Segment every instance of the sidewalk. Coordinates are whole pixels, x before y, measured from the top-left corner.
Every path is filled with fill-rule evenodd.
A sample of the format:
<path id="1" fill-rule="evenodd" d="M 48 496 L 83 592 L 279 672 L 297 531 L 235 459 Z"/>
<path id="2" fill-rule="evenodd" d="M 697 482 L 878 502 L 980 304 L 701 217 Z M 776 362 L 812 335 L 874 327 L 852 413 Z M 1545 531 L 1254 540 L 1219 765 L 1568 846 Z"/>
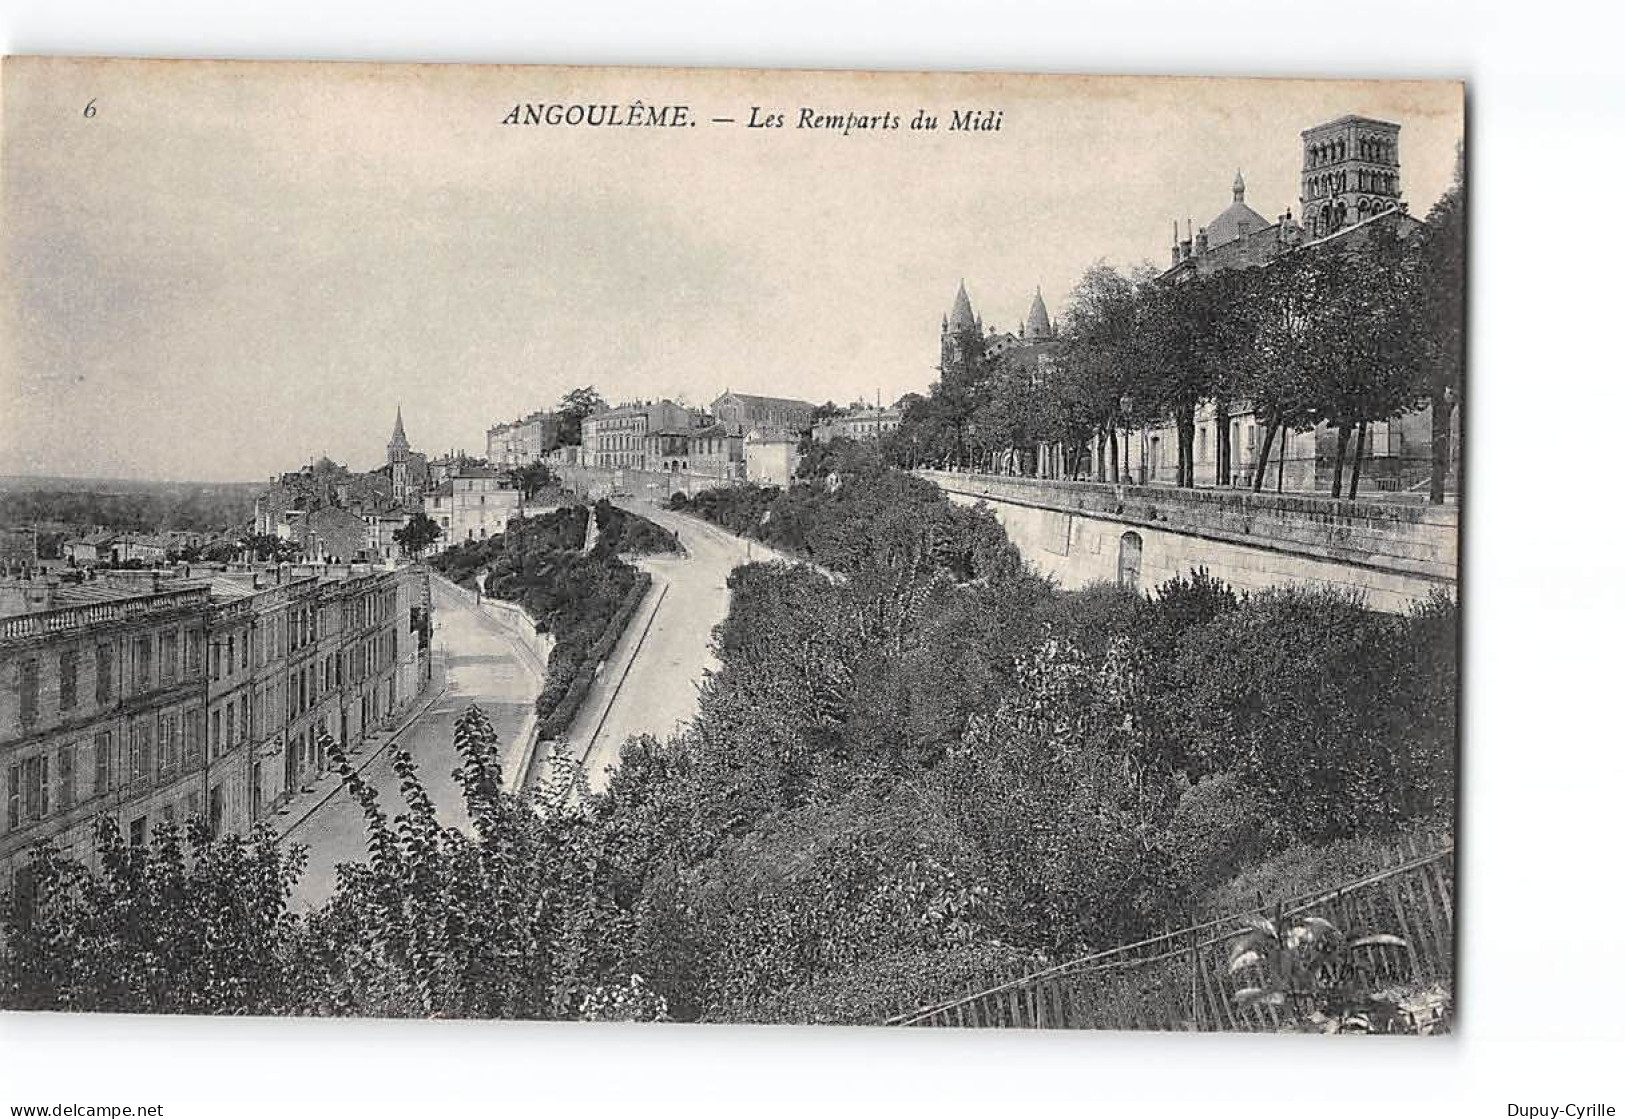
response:
<path id="1" fill-rule="evenodd" d="M 491 632 L 503 637 L 516 652 L 519 660 L 529 668 L 535 680 L 537 695 L 545 687 L 548 669 L 545 661 L 529 646 L 518 641 L 508 629 L 490 617 L 483 608 L 483 597 L 477 597 L 436 573 L 430 573 L 435 585 L 442 592 L 457 596 Z M 502 758 L 502 767 L 504 791 L 517 794 L 524 788 L 536 746 L 535 733 L 537 718 L 533 704 L 516 738 L 508 744 Z"/>
<path id="2" fill-rule="evenodd" d="M 440 676 L 430 680 L 429 684 L 402 712 L 393 727 L 377 727 L 367 734 L 349 756 L 353 767 L 363 772 L 402 734 L 409 729 L 447 693 L 448 684 L 443 667 Z M 336 770 L 326 769 L 317 774 L 308 790 L 301 790 L 273 812 L 268 822 L 273 829 L 279 842 L 343 789 L 342 782 Z"/>

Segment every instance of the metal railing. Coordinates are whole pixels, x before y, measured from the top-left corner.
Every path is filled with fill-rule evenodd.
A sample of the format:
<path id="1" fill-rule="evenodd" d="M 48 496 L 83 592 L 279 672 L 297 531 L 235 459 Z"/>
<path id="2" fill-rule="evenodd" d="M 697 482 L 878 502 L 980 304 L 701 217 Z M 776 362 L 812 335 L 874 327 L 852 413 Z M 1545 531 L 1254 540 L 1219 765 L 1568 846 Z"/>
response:
<path id="1" fill-rule="evenodd" d="M 1273 906 L 1214 917 L 1155 937 L 1085 956 L 954 999 L 893 1017 L 885 1024 L 904 1026 L 1213 1031 L 1270 1031 L 1282 1027 L 1283 1017 L 1273 1006 L 1239 1008 L 1234 1001 L 1235 982 L 1228 972 L 1229 948 L 1249 915 L 1273 912 Z M 1315 914 L 1329 919 L 1350 936 L 1386 931 L 1403 937 L 1407 947 L 1387 949 L 1374 957 L 1376 982 L 1452 985 L 1454 973 L 1454 844 L 1423 852 L 1413 840 L 1401 840 L 1385 855 L 1382 869 L 1326 890 L 1281 901 L 1282 915 Z"/>

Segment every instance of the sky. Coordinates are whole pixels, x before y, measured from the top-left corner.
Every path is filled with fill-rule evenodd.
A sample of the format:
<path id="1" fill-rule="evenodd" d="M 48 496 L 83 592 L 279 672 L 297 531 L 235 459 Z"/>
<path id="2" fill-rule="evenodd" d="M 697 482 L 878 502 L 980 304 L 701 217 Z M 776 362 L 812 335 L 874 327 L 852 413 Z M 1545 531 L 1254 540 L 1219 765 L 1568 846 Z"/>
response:
<path id="1" fill-rule="evenodd" d="M 843 402 L 923 391 L 935 375 L 941 321 L 962 279 L 985 324 L 1014 329 L 1040 286 L 1054 315 L 1091 262 L 1167 264 L 1174 220 L 1204 224 L 1228 206 L 1235 172 L 1245 174 L 1248 204 L 1271 220 L 1297 203 L 1301 130 L 1351 112 L 1399 123 L 1403 197 L 1420 217 L 1450 184 L 1463 127 L 1462 87 L 1454 83 L 264 63 L 6 60 L 0 79 L 0 211 L 5 329 L 0 339 L 0 472 L 204 481 L 255 481 L 325 454 L 358 470 L 381 465 L 398 404 L 415 450 L 484 452 L 485 430 L 591 383 L 609 400 L 671 397 L 702 405 L 726 389 Z M 633 104 L 691 106 L 693 128 L 509 126 L 500 122 L 521 104 Z M 851 131 L 795 128 L 802 107 L 825 113 L 896 114 L 901 129 Z M 952 110 L 1002 110 L 999 131 L 948 132 Z M 785 128 L 746 128 L 752 110 L 786 114 Z M 940 120 L 935 133 L 907 127 L 921 108 Z"/>

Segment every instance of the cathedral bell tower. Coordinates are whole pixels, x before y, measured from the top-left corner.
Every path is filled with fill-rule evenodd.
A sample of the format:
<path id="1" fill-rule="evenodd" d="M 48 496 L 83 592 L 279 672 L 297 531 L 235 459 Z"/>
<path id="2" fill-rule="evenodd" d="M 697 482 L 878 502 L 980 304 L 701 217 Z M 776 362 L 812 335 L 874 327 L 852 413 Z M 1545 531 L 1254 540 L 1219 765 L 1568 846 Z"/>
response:
<path id="1" fill-rule="evenodd" d="M 1300 202 L 1306 238 L 1312 241 L 1389 210 L 1402 207 L 1398 151 L 1398 124 L 1352 115 L 1310 128 L 1302 133 L 1303 153 Z"/>
<path id="2" fill-rule="evenodd" d="M 979 378 L 984 350 L 984 341 L 980 323 L 972 308 L 965 286 L 962 279 L 951 311 L 943 320 L 941 342 L 941 373 L 944 386 L 969 384 Z"/>

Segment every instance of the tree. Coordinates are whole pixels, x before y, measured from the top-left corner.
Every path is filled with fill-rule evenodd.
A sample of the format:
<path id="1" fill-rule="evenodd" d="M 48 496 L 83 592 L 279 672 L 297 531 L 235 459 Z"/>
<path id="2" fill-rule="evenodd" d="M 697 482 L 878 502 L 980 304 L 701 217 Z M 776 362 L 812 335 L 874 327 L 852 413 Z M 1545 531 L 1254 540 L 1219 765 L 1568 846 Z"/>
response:
<path id="1" fill-rule="evenodd" d="M 559 430 L 559 444 L 564 446 L 581 444 L 581 420 L 605 407 L 606 403 L 593 386 L 589 385 L 574 389 L 565 394 L 558 407 Z"/>
<path id="2" fill-rule="evenodd" d="M 393 537 L 413 558 L 417 558 L 442 535 L 442 528 L 438 523 L 420 511 L 413 514 L 405 526 L 395 531 Z"/>
<path id="3" fill-rule="evenodd" d="M 1123 460 L 1118 443 L 1120 430 L 1126 436 L 1131 418 L 1121 405 L 1136 406 L 1130 392 L 1139 384 L 1144 368 L 1144 352 L 1140 345 L 1136 281 L 1103 262 L 1092 265 L 1072 292 L 1062 344 L 1060 376 L 1073 382 L 1067 391 L 1075 406 L 1075 425 L 1092 427 L 1100 447 L 1095 459 L 1097 481 L 1120 481 Z"/>
<path id="4" fill-rule="evenodd" d="M 1464 161 L 1459 148 L 1454 182 L 1429 213 L 1425 226 L 1418 231 L 1412 262 L 1412 282 L 1406 287 L 1410 314 L 1409 335 L 1421 381 L 1431 405 L 1431 439 L 1429 499 L 1434 505 L 1443 503 L 1446 477 L 1449 469 L 1452 415 L 1461 398 L 1464 355 L 1466 258 Z"/>
<path id="5" fill-rule="evenodd" d="M 1331 490 L 1333 498 L 1343 496 L 1343 473 L 1351 437 L 1356 435 L 1349 497 L 1356 497 L 1367 424 L 1391 417 L 1414 406 L 1421 394 L 1413 370 L 1412 349 L 1408 344 L 1403 247 L 1390 226 L 1379 225 L 1371 231 L 1364 245 L 1341 251 L 1321 251 L 1314 254 L 1320 298 L 1311 318 L 1312 353 L 1308 368 L 1311 384 L 1313 418 L 1334 428 L 1338 432 Z"/>
<path id="6" fill-rule="evenodd" d="M 302 846 L 281 847 L 268 827 L 261 826 L 251 837 L 214 836 L 195 818 L 184 827 L 161 823 L 146 846 L 126 845 L 114 820 L 103 816 L 96 826 L 96 871 L 44 843 L 32 850 L 26 872 L 27 890 L 7 898 L 0 913 L 0 1005 L 8 1008 L 162 1013 L 297 1014 L 308 1007 L 310 950 L 303 946 L 299 919 L 290 913 L 287 901 L 306 860 Z"/>
<path id="7" fill-rule="evenodd" d="M 508 473 L 509 479 L 525 500 L 529 500 L 542 490 L 557 483 L 557 477 L 545 463 L 538 459 L 530 463 L 512 468 Z"/>
<path id="8" fill-rule="evenodd" d="M 1235 319 L 1226 342 L 1238 365 L 1238 386 L 1266 427 L 1254 468 L 1251 489 L 1261 491 L 1269 463 L 1272 444 L 1277 435 L 1309 428 L 1313 423 L 1315 397 L 1309 372 L 1319 358 L 1316 314 L 1326 286 L 1320 266 L 1327 254 L 1302 251 L 1287 255 L 1270 266 L 1246 272 L 1234 291 L 1238 298 L 1229 311 Z M 1284 471 L 1284 450 L 1277 483 Z"/>
<path id="9" fill-rule="evenodd" d="M 251 534 L 242 541 L 243 546 L 248 549 L 255 559 L 260 561 L 291 562 L 301 554 L 297 542 L 270 534 Z"/>

